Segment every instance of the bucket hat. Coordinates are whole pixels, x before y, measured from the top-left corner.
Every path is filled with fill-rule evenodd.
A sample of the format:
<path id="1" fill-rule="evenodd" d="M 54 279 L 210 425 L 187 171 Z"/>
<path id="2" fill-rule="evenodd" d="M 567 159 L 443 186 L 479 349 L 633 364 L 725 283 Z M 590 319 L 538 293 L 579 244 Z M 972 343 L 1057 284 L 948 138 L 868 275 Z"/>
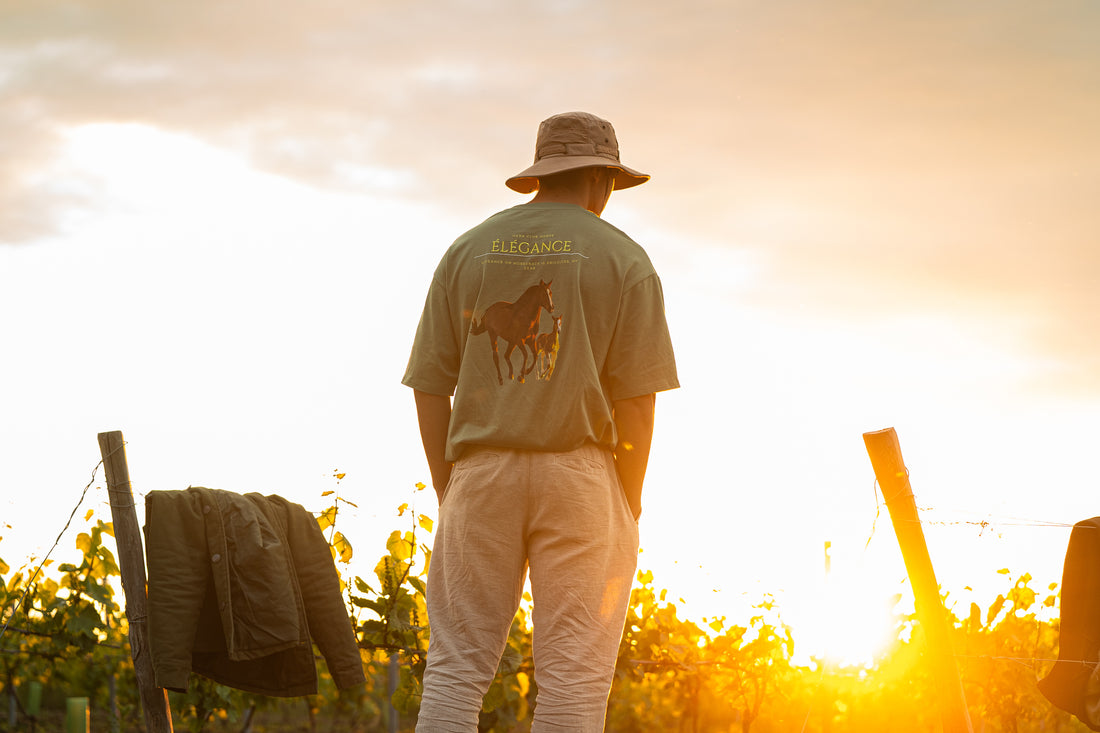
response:
<path id="1" fill-rule="evenodd" d="M 578 168 L 598 166 L 611 168 L 614 173 L 614 189 L 619 190 L 639 185 L 649 180 L 650 176 L 627 167 L 620 162 L 618 142 L 613 127 L 608 121 L 586 112 L 568 112 L 552 116 L 541 123 L 537 135 L 534 164 L 506 181 L 508 187 L 520 193 L 532 193 L 538 189 L 538 178 Z"/>

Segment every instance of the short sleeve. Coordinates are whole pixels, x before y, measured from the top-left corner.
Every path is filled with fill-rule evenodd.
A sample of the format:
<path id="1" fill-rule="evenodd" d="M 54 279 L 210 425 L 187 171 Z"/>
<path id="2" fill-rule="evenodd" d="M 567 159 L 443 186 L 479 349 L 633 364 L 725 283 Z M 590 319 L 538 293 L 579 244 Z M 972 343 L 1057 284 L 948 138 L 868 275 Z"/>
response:
<path id="1" fill-rule="evenodd" d="M 604 369 L 606 381 L 613 400 L 622 400 L 679 387 L 673 348 L 666 320 L 663 295 L 660 280 L 656 274 L 652 274 L 623 292 L 617 321 Z"/>
<path id="2" fill-rule="evenodd" d="M 401 383 L 414 389 L 432 394 L 449 396 L 453 395 L 457 383 L 461 356 L 458 341 L 455 334 L 446 290 L 437 278 L 433 278 L 417 330 L 406 371 Z"/>

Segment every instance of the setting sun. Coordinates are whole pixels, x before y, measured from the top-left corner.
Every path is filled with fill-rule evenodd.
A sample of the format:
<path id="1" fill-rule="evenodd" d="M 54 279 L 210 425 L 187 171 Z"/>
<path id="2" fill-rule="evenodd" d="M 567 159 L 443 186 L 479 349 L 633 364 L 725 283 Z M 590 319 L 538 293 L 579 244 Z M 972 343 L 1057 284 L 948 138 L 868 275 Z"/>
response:
<path id="1" fill-rule="evenodd" d="M 792 627 L 797 643 L 795 649 L 795 662 L 804 663 L 814 660 L 841 666 L 870 666 L 896 637 L 893 610 L 901 596 L 887 597 L 882 588 L 869 586 L 866 580 L 850 573 L 837 573 L 825 580 L 819 587 L 817 593 L 804 598 L 785 613 L 784 618 Z"/>

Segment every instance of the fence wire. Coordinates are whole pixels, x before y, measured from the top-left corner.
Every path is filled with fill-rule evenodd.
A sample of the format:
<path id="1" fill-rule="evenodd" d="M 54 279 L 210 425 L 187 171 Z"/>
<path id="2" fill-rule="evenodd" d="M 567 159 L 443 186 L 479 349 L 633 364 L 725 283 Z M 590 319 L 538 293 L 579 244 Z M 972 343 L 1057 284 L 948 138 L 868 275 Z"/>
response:
<path id="1" fill-rule="evenodd" d="M 0 629 L 0 640 L 1 642 L 18 608 L 25 600 L 27 595 L 30 591 L 33 583 L 58 545 L 61 539 L 70 526 L 72 521 L 83 502 L 91 486 L 95 483 L 98 470 L 105 460 L 101 459 L 93 469 L 91 478 L 83 489 L 77 502 L 51 547 L 28 580 L 24 592 L 12 607 L 10 614 Z"/>
<path id="2" fill-rule="evenodd" d="M 900 521 L 930 526 L 959 527 L 974 527 L 982 534 L 989 529 L 1002 526 L 1060 529 L 1072 529 L 1078 524 L 1060 521 L 1011 517 L 999 517 L 962 510 L 946 510 L 963 515 L 969 514 L 982 518 L 968 519 L 904 519 Z M 36 567 L 28 579 L 23 594 L 11 607 L 10 614 L 5 608 L 0 610 L 8 616 L 0 630 L 0 642 L 6 633 L 20 605 L 24 602 L 33 582 L 38 576 L 70 526 L 96 479 L 99 468 L 105 463 L 103 458 L 93 468 L 90 480 L 83 488 L 77 501 L 49 550 Z M 674 662 L 658 660 L 629 660 L 631 664 L 644 668 L 677 667 L 688 671 L 703 667 L 710 667 L 726 663 L 718 660 L 699 660 L 692 662 Z M 980 659 L 1018 663 L 1054 663 L 1059 659 L 986 655 L 955 654 L 958 659 Z M 870 532 L 863 549 L 868 547 L 874 537 L 884 501 L 876 479 L 873 483 L 876 508 Z M 929 506 L 916 508 L 920 514 L 943 515 L 944 510 Z M 1097 667 L 1099 662 L 1092 660 L 1073 660 L 1061 659 L 1065 662 Z M 401 653 L 414 651 L 410 649 L 381 647 L 380 650 Z M 34 633 L 13 627 L 12 632 L 24 634 Z M 125 448 L 127 443 L 123 442 L 116 451 Z M 0 649 L 4 653 L 15 650 Z M 1098 528 L 1086 525 L 1090 529 Z"/>

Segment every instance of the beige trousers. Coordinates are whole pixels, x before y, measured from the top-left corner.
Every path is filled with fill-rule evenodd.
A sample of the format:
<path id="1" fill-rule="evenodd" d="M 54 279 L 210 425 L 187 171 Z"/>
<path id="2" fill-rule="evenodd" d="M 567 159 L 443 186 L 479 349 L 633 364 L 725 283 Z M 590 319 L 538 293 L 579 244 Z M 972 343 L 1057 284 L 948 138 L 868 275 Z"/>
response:
<path id="1" fill-rule="evenodd" d="M 599 733 L 602 728 L 637 560 L 639 530 L 627 504 L 610 452 L 589 444 L 572 452 L 556 453 L 482 448 L 457 461 L 442 503 L 428 578 L 427 603 L 431 633 L 417 733 L 469 733 L 476 731 L 481 702 L 495 674 L 520 600 L 529 567 L 533 599 L 533 648 L 537 696 L 531 733 Z"/>

